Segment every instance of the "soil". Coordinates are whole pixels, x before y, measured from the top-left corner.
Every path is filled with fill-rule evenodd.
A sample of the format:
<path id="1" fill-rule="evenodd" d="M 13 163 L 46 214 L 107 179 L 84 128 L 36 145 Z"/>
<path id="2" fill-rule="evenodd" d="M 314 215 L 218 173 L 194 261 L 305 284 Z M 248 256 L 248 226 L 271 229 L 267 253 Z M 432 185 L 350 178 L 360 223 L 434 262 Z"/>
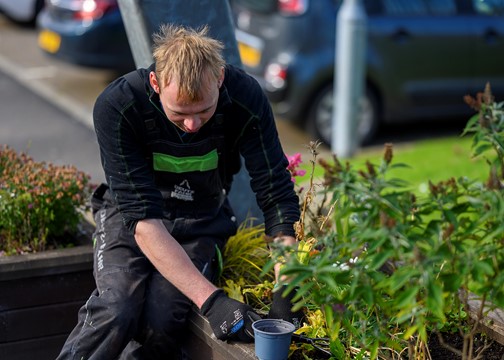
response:
<path id="1" fill-rule="evenodd" d="M 475 338 L 474 347 L 475 351 L 473 356 L 475 357 L 485 344 L 485 340 L 489 343 L 489 347 L 482 352 L 480 360 L 504 360 L 504 345 L 483 336 L 478 336 Z M 432 359 L 433 360 L 458 360 L 463 358 L 451 351 L 441 344 L 436 335 L 431 335 L 429 342 L 429 349 Z M 457 349 L 462 349 L 463 345 L 463 338 L 458 334 L 443 334 L 444 342 Z"/>

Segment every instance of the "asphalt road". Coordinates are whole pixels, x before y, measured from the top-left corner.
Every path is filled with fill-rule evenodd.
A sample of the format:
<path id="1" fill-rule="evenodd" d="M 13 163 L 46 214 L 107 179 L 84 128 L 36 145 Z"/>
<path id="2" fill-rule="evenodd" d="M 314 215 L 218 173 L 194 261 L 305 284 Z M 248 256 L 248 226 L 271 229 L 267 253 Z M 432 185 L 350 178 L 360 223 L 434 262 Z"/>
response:
<path id="1" fill-rule="evenodd" d="M 26 152 L 38 161 L 45 161 L 60 165 L 75 165 L 78 169 L 90 174 L 92 182 L 102 182 L 104 179 L 100 164 L 99 153 L 94 131 L 68 114 L 31 91 L 8 76 L 0 70 L 0 144 L 6 144 L 18 151 Z"/>
<path id="2" fill-rule="evenodd" d="M 45 56 L 37 47 L 35 29 L 18 26 L 0 16 L 0 144 L 5 144 L 19 151 L 25 151 L 37 161 L 51 162 L 58 165 L 73 165 L 89 174 L 92 182 L 98 183 L 104 180 L 99 157 L 99 152 L 91 122 L 91 113 L 94 100 L 98 94 L 106 85 L 113 75 L 109 72 L 84 69 L 58 62 Z"/>

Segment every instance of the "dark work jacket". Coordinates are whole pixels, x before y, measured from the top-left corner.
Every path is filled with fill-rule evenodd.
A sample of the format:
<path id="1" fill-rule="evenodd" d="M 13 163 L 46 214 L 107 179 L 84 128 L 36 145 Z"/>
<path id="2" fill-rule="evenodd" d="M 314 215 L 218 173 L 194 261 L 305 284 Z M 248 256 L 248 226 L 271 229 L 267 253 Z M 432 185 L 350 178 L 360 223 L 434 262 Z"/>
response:
<path id="1" fill-rule="evenodd" d="M 148 144 L 154 130 L 156 137 L 171 144 L 175 147 L 200 143 L 216 134 L 214 123 L 222 123 L 219 131 L 223 137 L 223 146 L 219 151 L 218 164 L 223 195 L 228 193 L 232 183 L 232 177 L 239 171 L 241 154 L 251 178 L 251 186 L 264 216 L 266 234 L 273 235 L 280 233 L 294 236 L 293 223 L 299 219 L 299 205 L 287 167 L 288 163 L 280 143 L 271 108 L 262 90 L 256 81 L 242 70 L 230 65 L 226 66 L 224 83 L 221 87 L 215 115 L 195 134 L 186 134 L 182 137 L 181 131 L 168 120 L 159 102 L 159 97 L 150 86 L 148 78 L 149 72 L 155 69 L 153 65 L 148 69 L 136 70 L 143 81 L 143 89 L 135 90 L 125 78 L 121 77 L 111 83 L 100 95 L 95 104 L 93 116 L 103 166 L 108 186 L 122 215 L 124 224 L 133 232 L 138 220 L 153 218 L 162 219 L 167 204 L 162 185 L 156 180 L 153 162 L 153 148 Z M 195 208 L 209 206 L 205 201 L 200 206 L 195 198 Z"/>

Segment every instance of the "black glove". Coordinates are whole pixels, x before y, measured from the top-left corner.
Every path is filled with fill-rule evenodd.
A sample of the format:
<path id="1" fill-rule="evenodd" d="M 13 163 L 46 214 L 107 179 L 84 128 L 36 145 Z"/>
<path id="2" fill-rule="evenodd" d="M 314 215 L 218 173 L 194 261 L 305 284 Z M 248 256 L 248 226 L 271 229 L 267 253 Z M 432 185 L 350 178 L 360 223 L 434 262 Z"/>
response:
<path id="1" fill-rule="evenodd" d="M 252 308 L 248 305 L 227 297 L 221 288 L 210 295 L 201 308 L 201 312 L 209 321 L 213 331 L 216 337 L 221 340 L 235 340 L 245 342 L 252 342 L 254 339 L 252 324 L 255 320 L 259 320 L 260 316 L 254 312 Z"/>
<path id="2" fill-rule="evenodd" d="M 292 300 L 295 296 L 297 291 L 296 289 L 291 290 L 286 296 L 287 297 L 282 297 L 282 295 L 285 290 L 287 286 L 283 285 L 277 289 L 273 294 L 272 302 L 270 310 L 267 318 L 274 319 L 280 319 L 291 322 L 297 329 L 301 326 L 304 319 L 304 313 L 301 309 L 293 313 L 292 310 L 293 304 Z"/>

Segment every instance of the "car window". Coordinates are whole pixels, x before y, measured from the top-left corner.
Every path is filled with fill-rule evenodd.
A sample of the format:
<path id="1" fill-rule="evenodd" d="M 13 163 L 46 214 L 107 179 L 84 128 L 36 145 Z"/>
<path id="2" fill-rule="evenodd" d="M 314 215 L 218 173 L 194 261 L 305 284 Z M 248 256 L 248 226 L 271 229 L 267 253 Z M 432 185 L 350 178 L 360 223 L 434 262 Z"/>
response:
<path id="1" fill-rule="evenodd" d="M 475 12 L 483 15 L 498 16 L 504 16 L 504 0 L 472 0 Z"/>
<path id="2" fill-rule="evenodd" d="M 380 1 L 374 0 L 363 0 L 362 3 L 364 6 L 367 15 L 374 15 L 380 13 L 381 13 L 381 9 L 382 9 Z M 335 7 L 335 9 L 339 9 L 343 2 L 343 0 L 333 0 L 333 3 Z"/>
<path id="3" fill-rule="evenodd" d="M 455 0 L 383 0 L 384 12 L 389 15 L 396 16 L 414 16 L 437 15 L 451 15 L 456 13 L 456 7 Z"/>
<path id="4" fill-rule="evenodd" d="M 253 11 L 261 12 L 266 13 L 270 13 L 276 11 L 278 6 L 277 4 L 278 0 L 230 0 L 230 4 L 236 3 L 241 5 Z"/>
<path id="5" fill-rule="evenodd" d="M 363 0 L 363 4 L 367 15 L 373 15 L 380 14 L 382 11 L 382 6 L 380 1 L 374 0 Z M 339 8 L 342 4 L 343 0 L 333 0 L 333 4 L 335 5 L 335 9 L 339 9 Z"/>

